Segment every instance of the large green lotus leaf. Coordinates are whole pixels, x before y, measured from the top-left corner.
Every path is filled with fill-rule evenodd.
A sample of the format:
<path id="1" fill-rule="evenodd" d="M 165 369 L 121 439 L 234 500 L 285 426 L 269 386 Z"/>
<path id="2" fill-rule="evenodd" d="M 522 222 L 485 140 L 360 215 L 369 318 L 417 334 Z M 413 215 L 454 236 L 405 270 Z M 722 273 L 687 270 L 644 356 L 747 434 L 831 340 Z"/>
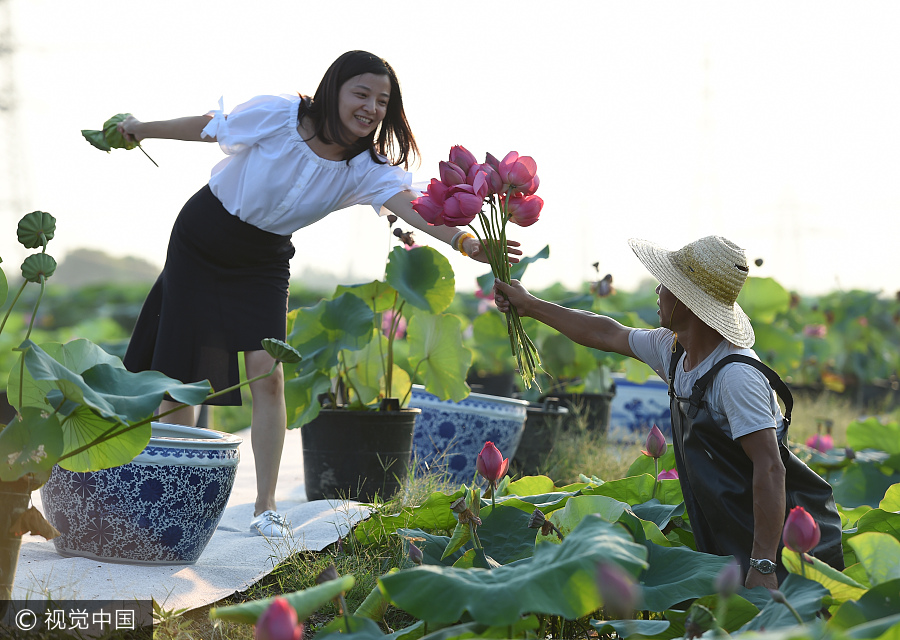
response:
<path id="1" fill-rule="evenodd" d="M 541 475 L 535 476 L 525 476 L 511 483 L 507 487 L 507 495 L 527 496 L 554 492 L 556 488 L 553 480 L 547 476 Z"/>
<path id="2" fill-rule="evenodd" d="M 652 611 L 663 611 L 682 601 L 715 593 L 714 580 L 732 558 L 702 553 L 685 547 L 666 547 L 647 542 L 649 567 L 640 578 L 643 588 L 645 607 Z"/>
<path id="3" fill-rule="evenodd" d="M 886 492 L 884 497 L 878 507 L 886 511 L 900 512 L 900 484 L 894 484 Z"/>
<path id="4" fill-rule="evenodd" d="M 882 451 L 892 455 L 900 454 L 900 424 L 893 422 L 884 425 L 877 417 L 872 417 L 865 420 L 852 422 L 847 426 L 846 437 L 848 446 L 855 450 L 874 449 Z"/>
<path id="5" fill-rule="evenodd" d="M 900 577 L 900 541 L 888 534 L 875 532 L 869 532 L 856 535 L 848 539 L 847 543 L 854 551 L 859 561 L 865 568 L 871 585 L 877 585 Z"/>
<path id="6" fill-rule="evenodd" d="M 541 625 L 536 616 L 527 616 L 511 625 L 504 625 L 492 626 L 474 622 L 466 622 L 445 627 L 422 636 L 420 631 L 417 635 L 399 636 L 400 632 L 383 637 L 379 640 L 439 640 L 467 640 L 475 638 L 504 640 L 510 638 L 528 638 L 535 637 L 533 632 Z M 423 625 L 423 620 L 407 628 L 407 630 L 411 630 L 418 625 Z M 349 640 L 353 640 L 348 636 Z"/>
<path id="7" fill-rule="evenodd" d="M 654 485 L 657 481 L 652 475 L 644 474 L 644 475 L 629 477 L 604 483 L 598 486 L 594 486 L 584 489 L 583 494 L 588 495 L 605 495 L 628 504 L 641 504 L 651 499 Z M 663 504 L 672 504 L 676 505 L 683 502 L 679 482 L 675 480 L 664 480 L 658 482 L 656 498 Z"/>
<path id="8" fill-rule="evenodd" d="M 888 511 L 878 508 L 867 511 L 859 520 L 857 524 L 857 533 L 861 533 L 873 531 L 889 534 L 900 541 L 900 514 L 892 511 Z M 882 504 L 886 501 L 882 500 Z"/>
<path id="9" fill-rule="evenodd" d="M 483 523 L 477 530 L 477 534 L 487 554 L 501 564 L 505 564 L 531 557 L 534 553 L 537 530 L 528 528 L 529 514 L 514 507 L 498 504 L 496 509 L 488 508 L 482 510 L 481 515 Z"/>
<path id="10" fill-rule="evenodd" d="M 655 477 L 657 466 L 653 457 L 644 454 L 640 454 L 631 465 L 625 475 L 625 477 L 637 476 L 645 473 Z M 674 454 L 674 447 L 667 445 L 666 452 L 659 460 L 658 468 L 659 472 L 674 469 L 676 465 Z"/>
<path id="11" fill-rule="evenodd" d="M 900 639 L 900 614 L 894 615 L 874 620 L 850 629 L 846 633 L 847 637 L 853 640 L 896 640 Z"/>
<path id="12" fill-rule="evenodd" d="M 892 580 L 876 586 L 855 598 L 844 601 L 833 614 L 827 625 L 831 628 L 844 629 L 844 630 L 876 620 L 900 614 L 900 580 Z"/>
<path id="13" fill-rule="evenodd" d="M 323 371 L 329 371 L 337 366 L 339 352 L 345 349 L 353 351 L 364 348 L 372 338 L 374 326 L 374 314 L 367 304 L 359 297 L 345 293 L 332 300 L 323 300 L 311 307 L 301 308 L 291 312 L 288 343 L 300 352 L 303 359 L 296 369 L 302 375 L 316 369 Z"/>
<path id="14" fill-rule="evenodd" d="M 304 590 L 223 607 L 215 607 L 209 610 L 210 618 L 230 621 L 245 624 L 255 624 L 262 613 L 268 608 L 275 597 L 284 598 L 287 602 L 297 613 L 298 619 L 305 620 L 321 607 L 337 597 L 342 593 L 349 591 L 355 584 L 355 578 L 351 575 L 347 575 Z"/>
<path id="15" fill-rule="evenodd" d="M 669 628 L 671 624 L 668 620 L 644 620 L 636 619 L 603 621 L 591 619 L 590 624 L 601 637 L 612 637 L 613 631 L 616 638 L 627 638 L 633 635 L 643 638 L 661 638 Z M 667 637 L 677 637 L 673 635 Z"/>
<path id="16" fill-rule="evenodd" d="M 149 420 L 144 424 L 134 427 L 100 417 L 86 406 L 80 405 L 62 423 L 64 440 L 64 456 L 84 446 L 89 446 L 86 450 L 60 461 L 60 466 L 68 470 L 77 472 L 96 471 L 126 464 L 130 462 L 146 447 L 150 440 L 152 428 Z M 95 444 L 99 439 L 110 435 L 114 437 Z"/>
<path id="17" fill-rule="evenodd" d="M 399 529 L 404 528 L 413 528 L 429 530 L 449 530 L 454 528 L 457 522 L 450 507 L 451 503 L 465 494 L 463 489 L 451 494 L 435 492 L 429 496 L 418 506 L 404 508 L 400 513 L 391 515 L 377 515 L 362 522 L 355 528 L 355 534 L 358 541 L 364 544 L 371 544 L 379 542 Z"/>
<path id="18" fill-rule="evenodd" d="M 80 130 L 85 139 L 93 146 L 103 151 L 110 152 L 111 147 L 102 130 Z"/>
<path id="19" fill-rule="evenodd" d="M 412 383 L 407 372 L 394 362 L 392 369 L 391 389 L 387 389 L 387 379 L 385 375 L 384 366 L 386 362 L 388 346 L 388 340 L 386 336 L 378 334 L 365 348 L 359 351 L 345 353 L 345 361 L 348 371 L 348 379 L 354 391 L 359 394 L 357 400 L 364 405 L 370 405 L 387 397 L 407 399 L 407 406 Z"/>
<path id="20" fill-rule="evenodd" d="M 790 306 L 791 293 L 772 278 L 749 277 L 745 282 L 738 297 L 738 302 L 750 318 L 754 318 L 754 325 L 772 323 L 778 314 L 786 312 Z"/>
<path id="21" fill-rule="evenodd" d="M 829 477 L 829 482 L 833 487 L 835 501 L 845 507 L 853 507 L 864 505 L 875 507 L 881 502 L 888 488 L 900 480 L 900 473 L 895 472 L 887 476 L 878 463 L 858 462 L 843 469 L 837 478 Z"/>
<path id="22" fill-rule="evenodd" d="M 126 139 L 124 135 L 118 131 L 117 124 L 123 121 L 132 114 L 127 113 L 121 113 L 115 115 L 103 123 L 103 133 L 107 143 L 112 148 L 121 148 L 130 150 L 138 146 L 137 142 Z"/>
<path id="23" fill-rule="evenodd" d="M 53 342 L 40 345 L 40 349 L 63 366 L 76 374 L 80 374 L 98 364 L 104 364 L 125 369 L 120 359 L 108 353 L 91 341 L 83 339 L 76 339 L 64 344 Z M 18 405 L 19 392 L 21 387 L 23 406 L 32 406 L 46 408 L 47 404 L 45 398 L 50 391 L 60 387 L 54 380 L 35 380 L 26 368 L 20 382 L 18 373 L 9 377 L 8 394 L 11 402 Z M 19 362 L 13 370 L 19 372 Z"/>
<path id="24" fill-rule="evenodd" d="M 644 503 L 632 505 L 632 510 L 636 516 L 645 521 L 652 522 L 660 529 L 665 529 L 672 518 L 684 516 L 685 512 L 684 502 L 677 505 L 663 504 L 658 500 L 654 498 Z"/>
<path id="25" fill-rule="evenodd" d="M 286 378 L 284 388 L 288 429 L 294 429 L 308 423 L 317 417 L 321 408 L 318 398 L 319 394 L 326 393 L 331 387 L 331 378 L 318 371 L 313 371 L 305 375 L 291 378 Z"/>
<path id="26" fill-rule="evenodd" d="M 828 595 L 828 591 L 819 583 L 806 579 L 791 573 L 779 586 L 779 591 L 784 594 L 785 598 L 797 612 L 801 619 L 807 624 L 815 620 L 823 605 L 823 599 Z M 793 627 L 797 626 L 797 620 L 786 606 L 770 599 L 757 616 L 741 628 L 740 632 L 765 630 L 767 632 L 787 627 Z M 761 591 L 765 593 L 762 587 L 757 587 L 752 591 Z M 814 638 L 821 638 L 822 634 L 814 634 Z"/>
<path id="27" fill-rule="evenodd" d="M 527 513 L 531 513 L 536 509 L 540 509 L 545 515 L 564 507 L 568 499 L 575 495 L 575 492 L 553 492 L 552 493 L 516 496 L 505 496 L 497 498 L 497 503 L 517 508 Z"/>
<path id="28" fill-rule="evenodd" d="M 472 361 L 472 352 L 463 345 L 460 321 L 458 317 L 448 314 L 433 315 L 418 313 L 411 318 L 408 325 L 407 338 L 409 345 L 409 362 L 423 379 L 426 390 L 442 400 L 449 399 L 458 402 L 466 398 L 470 390 L 465 380 Z"/>
<path id="29" fill-rule="evenodd" d="M 397 246 L 391 251 L 386 268 L 386 281 L 395 288 L 405 301 L 413 306 L 436 314 L 445 311 L 455 297 L 455 280 L 453 271 L 448 259 L 436 250 L 430 247 L 423 246 L 407 250 Z"/>
<path id="30" fill-rule="evenodd" d="M 48 472 L 58 460 L 63 451 L 63 435 L 57 414 L 47 415 L 39 409 L 32 407 L 25 407 L 0 433 L 0 481 L 14 481 L 29 473 L 39 474 Z"/>
<path id="31" fill-rule="evenodd" d="M 625 503 L 606 496 L 571 496 L 563 508 L 555 511 L 549 517 L 552 523 L 566 536 L 575 529 L 588 515 L 597 514 L 607 522 L 616 523 L 629 506 Z M 538 536 L 539 541 L 545 540 L 559 542 L 558 538 L 553 532 L 548 536 Z"/>
<path id="32" fill-rule="evenodd" d="M 349 293 L 365 301 L 370 308 L 375 313 L 382 313 L 393 308 L 397 300 L 398 293 L 395 289 L 385 282 L 379 281 L 373 281 L 369 283 L 356 285 L 339 285 L 336 289 L 333 297 L 336 298 L 345 293 Z"/>
<path id="33" fill-rule="evenodd" d="M 86 405 L 104 418 L 111 418 L 125 422 L 132 422 L 142 420 L 151 415 L 167 394 L 177 401 L 192 405 L 201 404 L 211 390 L 207 381 L 184 384 L 155 371 L 129 372 L 119 365 L 98 364 L 78 374 L 57 361 L 30 340 L 22 344 L 26 367 L 36 381 L 49 381 L 64 394 L 67 400 Z"/>
<path id="34" fill-rule="evenodd" d="M 538 545 L 531 559 L 489 570 L 424 566 L 381 577 L 378 582 L 393 604 L 414 616 L 432 623 L 449 623 L 457 621 L 467 611 L 476 622 L 494 625 L 513 624 L 527 613 L 558 615 L 570 619 L 580 618 L 603 605 L 596 584 L 596 567 L 602 561 L 616 564 L 635 577 L 645 566 L 646 547 L 633 543 L 625 530 L 605 521 L 599 515 L 590 515 L 559 545 Z"/>
<path id="35" fill-rule="evenodd" d="M 543 249 L 533 256 L 520 258 L 519 262 L 510 266 L 510 278 L 521 280 L 528 266 L 538 260 L 549 258 L 549 245 L 546 245 Z M 482 275 L 477 278 L 477 283 L 483 294 L 488 295 L 492 295 L 493 287 L 495 276 L 492 271 Z"/>
<path id="36" fill-rule="evenodd" d="M 784 547 L 781 558 L 783 565 L 792 573 L 797 574 L 821 584 L 829 591 L 833 599 L 840 602 L 849 599 L 859 599 L 867 588 L 845 573 L 839 571 L 811 555 L 802 565 L 799 554 Z"/>
<path id="37" fill-rule="evenodd" d="M 632 511 L 628 510 L 619 517 L 619 522 L 625 526 L 633 535 L 635 541 L 645 545 L 649 541 L 662 546 L 690 546 L 678 541 L 676 536 L 672 541 L 664 535 L 660 529 L 654 522 L 637 517 Z"/>
<path id="38" fill-rule="evenodd" d="M 490 372 L 498 372 L 503 370 L 505 364 L 506 370 L 513 365 L 510 356 L 510 341 L 506 317 L 495 310 L 490 310 L 475 317 L 472 323 L 472 335 L 476 357 L 476 362 Z"/>

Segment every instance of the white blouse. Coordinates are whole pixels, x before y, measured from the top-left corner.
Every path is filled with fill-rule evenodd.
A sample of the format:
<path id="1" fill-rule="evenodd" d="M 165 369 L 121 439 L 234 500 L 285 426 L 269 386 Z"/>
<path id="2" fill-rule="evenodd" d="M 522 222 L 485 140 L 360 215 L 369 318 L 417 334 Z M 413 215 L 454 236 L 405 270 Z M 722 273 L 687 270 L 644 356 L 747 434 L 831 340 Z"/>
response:
<path id="1" fill-rule="evenodd" d="M 412 175 L 399 167 L 374 162 L 367 150 L 348 161 L 327 160 L 316 155 L 302 139 L 296 127 L 301 99 L 297 96 L 258 96 L 234 108 L 226 118 L 220 98 L 219 109 L 209 113 L 214 116 L 202 132 L 202 137 L 214 137 L 227 156 L 212 169 L 209 185 L 226 210 L 258 228 L 280 235 L 289 235 L 337 210 L 358 204 L 370 204 L 380 215 L 384 203 L 393 196 L 412 187 Z"/>

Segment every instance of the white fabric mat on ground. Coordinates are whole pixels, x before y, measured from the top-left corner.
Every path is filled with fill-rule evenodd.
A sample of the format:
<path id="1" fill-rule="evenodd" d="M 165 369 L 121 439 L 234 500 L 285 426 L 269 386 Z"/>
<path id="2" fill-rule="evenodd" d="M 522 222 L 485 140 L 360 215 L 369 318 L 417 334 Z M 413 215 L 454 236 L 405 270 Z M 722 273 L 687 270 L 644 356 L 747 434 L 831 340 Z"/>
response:
<path id="1" fill-rule="evenodd" d="M 207 547 L 194 565 L 150 566 L 100 562 L 83 558 L 65 558 L 57 554 L 53 543 L 32 535 L 24 535 L 12 596 L 14 600 L 47 597 L 57 600 L 156 600 L 167 609 L 193 609 L 216 602 L 253 584 L 272 571 L 276 564 L 293 553 L 300 550 L 320 551 L 351 530 L 353 524 L 366 517 L 367 509 L 357 503 L 324 500 L 307 502 L 304 487 L 300 430 L 288 431 L 283 454 L 276 497 L 279 509 L 293 525 L 293 539 L 269 540 L 249 531 L 256 494 L 256 479 L 249 428 L 236 434 L 244 439 L 240 447 L 241 457 L 233 490 L 222 518 Z M 34 504 L 43 512 L 39 491 L 34 491 Z"/>

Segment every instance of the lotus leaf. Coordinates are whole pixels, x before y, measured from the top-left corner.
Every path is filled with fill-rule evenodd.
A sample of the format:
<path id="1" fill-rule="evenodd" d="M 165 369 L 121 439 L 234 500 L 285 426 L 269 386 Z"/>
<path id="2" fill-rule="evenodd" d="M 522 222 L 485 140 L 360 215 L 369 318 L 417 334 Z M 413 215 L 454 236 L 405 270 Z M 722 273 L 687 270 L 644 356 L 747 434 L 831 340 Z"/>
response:
<path id="1" fill-rule="evenodd" d="M 17 229 L 17 237 L 19 242 L 27 249 L 32 249 L 44 247 L 46 243 L 54 237 L 56 226 L 56 218 L 47 212 L 35 211 L 25 215 L 19 222 Z"/>

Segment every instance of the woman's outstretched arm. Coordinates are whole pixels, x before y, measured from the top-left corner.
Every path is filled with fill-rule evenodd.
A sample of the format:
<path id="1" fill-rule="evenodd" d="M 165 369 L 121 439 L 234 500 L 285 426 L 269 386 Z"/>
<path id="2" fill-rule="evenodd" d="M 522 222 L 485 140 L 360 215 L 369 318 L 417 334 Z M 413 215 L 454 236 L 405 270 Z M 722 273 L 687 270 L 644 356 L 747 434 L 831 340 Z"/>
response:
<path id="1" fill-rule="evenodd" d="M 134 117 L 130 116 L 117 125 L 118 131 L 124 135 L 127 140 L 139 142 L 147 138 L 170 139 L 190 141 L 216 142 L 215 137 L 201 137 L 201 132 L 211 120 L 211 116 L 203 115 L 199 116 L 191 116 L 162 121 L 142 122 Z"/>
<path id="2" fill-rule="evenodd" d="M 412 207 L 412 202 L 419 196 L 409 191 L 404 191 L 392 197 L 385 203 L 385 207 L 413 227 L 426 233 L 437 239 L 449 244 L 458 231 L 467 231 L 467 228 L 450 227 L 442 225 L 431 225 L 422 218 Z M 489 262 L 487 255 L 477 238 L 472 237 L 464 240 L 462 248 L 468 256 L 477 261 L 485 263 Z M 519 262 L 517 256 L 522 255 L 522 251 L 518 248 L 521 244 L 515 241 L 507 240 L 510 263 Z"/>

